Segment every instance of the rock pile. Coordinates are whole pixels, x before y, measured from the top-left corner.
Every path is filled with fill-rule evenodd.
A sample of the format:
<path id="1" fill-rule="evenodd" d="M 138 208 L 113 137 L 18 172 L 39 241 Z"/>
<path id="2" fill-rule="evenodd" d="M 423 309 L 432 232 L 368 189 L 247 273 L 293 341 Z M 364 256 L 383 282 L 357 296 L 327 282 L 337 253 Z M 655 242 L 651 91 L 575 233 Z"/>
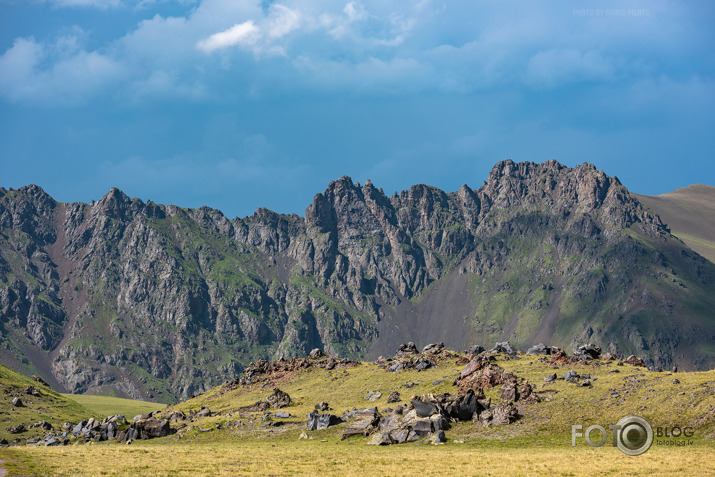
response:
<path id="1" fill-rule="evenodd" d="M 388 358 L 380 357 L 373 363 L 390 372 L 396 372 L 407 369 L 413 369 L 420 371 L 432 368 L 437 366 L 440 359 L 449 358 L 455 355 L 444 347 L 444 343 L 429 344 L 423 348 L 422 353 L 419 353 L 416 346 L 413 342 L 401 344 L 393 358 Z"/>
<path id="2" fill-rule="evenodd" d="M 290 396 L 286 393 L 278 388 L 274 388 L 271 394 L 264 399 L 256 402 L 255 404 L 245 409 L 250 412 L 256 412 L 265 411 L 271 408 L 278 409 L 288 406 L 291 402 Z"/>
<path id="3" fill-rule="evenodd" d="M 500 394 L 503 399 L 514 402 L 519 401 L 530 403 L 538 402 L 538 398 L 533 392 L 533 388 L 527 381 L 521 380 L 513 373 L 497 365 L 492 363 L 490 356 L 480 355 L 475 357 L 468 363 L 454 382 L 458 387 L 458 393 L 463 396 L 470 390 L 480 393 L 481 389 L 501 385 Z"/>
<path id="4" fill-rule="evenodd" d="M 323 368 L 329 370 L 337 368 L 351 368 L 359 365 L 359 361 L 353 361 L 345 358 L 339 359 L 326 355 L 322 350 L 318 349 L 311 350 L 310 357 L 296 358 L 288 360 L 283 359 L 273 362 L 269 362 L 265 360 L 260 360 L 253 362 L 245 369 L 239 378 L 226 382 L 224 392 L 227 392 L 234 389 L 240 385 L 247 385 L 254 384 L 261 381 L 271 381 L 275 382 L 285 376 L 298 370 L 314 367 Z"/>
<path id="5" fill-rule="evenodd" d="M 358 434 L 365 436 L 373 434 L 368 444 L 373 445 L 386 445 L 412 442 L 427 438 L 429 442 L 436 443 L 446 442 L 444 431 L 450 428 L 453 421 L 472 421 L 487 425 L 505 425 L 515 421 L 518 415 L 516 406 L 510 401 L 492 407 L 490 398 L 486 400 L 481 389 L 476 393 L 470 389 L 464 395 L 458 396 L 447 394 L 436 396 L 430 394 L 413 398 L 409 404 L 401 404 L 384 416 L 380 415 L 375 408 L 352 412 L 343 417 L 355 419 L 348 424 L 343 434 L 343 439 Z"/>

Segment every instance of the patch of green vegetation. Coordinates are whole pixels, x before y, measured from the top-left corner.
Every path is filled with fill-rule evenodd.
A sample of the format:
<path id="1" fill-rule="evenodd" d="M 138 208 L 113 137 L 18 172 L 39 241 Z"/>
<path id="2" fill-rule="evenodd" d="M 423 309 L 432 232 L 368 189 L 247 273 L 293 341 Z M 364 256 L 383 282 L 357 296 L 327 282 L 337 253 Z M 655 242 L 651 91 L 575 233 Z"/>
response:
<path id="1" fill-rule="evenodd" d="M 0 437 L 12 442 L 17 437 L 24 439 L 31 437 L 44 437 L 46 431 L 40 428 L 31 428 L 37 421 L 47 421 L 56 429 L 60 429 L 66 421 L 75 422 L 92 417 L 100 417 L 100 414 L 54 391 L 50 388 L 16 372 L 5 366 L 0 365 Z M 27 431 L 19 434 L 11 434 L 7 429 L 20 424 L 24 425 Z M 22 408 L 12 406 L 12 400 L 16 397 L 20 398 L 23 404 Z M 30 386 L 40 391 L 38 397 L 24 391 Z"/>
<path id="2" fill-rule="evenodd" d="M 65 397 L 76 402 L 100 416 L 104 417 L 117 414 L 121 414 L 130 420 L 136 415 L 148 413 L 159 410 L 162 410 L 168 405 L 159 403 L 108 396 L 93 395 L 85 394 L 61 394 Z"/>

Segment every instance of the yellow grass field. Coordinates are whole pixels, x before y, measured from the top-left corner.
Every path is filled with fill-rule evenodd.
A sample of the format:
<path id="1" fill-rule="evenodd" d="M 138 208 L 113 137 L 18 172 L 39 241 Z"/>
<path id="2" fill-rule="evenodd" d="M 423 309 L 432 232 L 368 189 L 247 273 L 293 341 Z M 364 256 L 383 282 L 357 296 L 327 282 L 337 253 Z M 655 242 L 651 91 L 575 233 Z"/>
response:
<path id="1" fill-rule="evenodd" d="M 655 445 L 646 453 L 637 457 L 628 457 L 613 447 L 592 448 L 586 445 L 570 446 L 535 445 L 524 447 L 452 443 L 436 446 L 414 444 L 384 447 L 372 447 L 356 441 L 340 442 L 337 437 L 324 440 L 315 439 L 273 442 L 269 440 L 221 442 L 176 442 L 170 445 L 152 442 L 135 443 L 130 446 L 114 444 L 86 445 L 55 448 L 23 448 L 5 449 L 0 454 L 6 461 L 11 475 L 94 476 L 186 476 L 209 475 L 214 476 L 249 475 L 386 475 L 473 475 L 478 476 L 539 475 L 577 476 L 582 475 L 687 475 L 698 476 L 715 475 L 713 465 L 714 445 L 700 443 L 690 447 L 668 447 Z"/>

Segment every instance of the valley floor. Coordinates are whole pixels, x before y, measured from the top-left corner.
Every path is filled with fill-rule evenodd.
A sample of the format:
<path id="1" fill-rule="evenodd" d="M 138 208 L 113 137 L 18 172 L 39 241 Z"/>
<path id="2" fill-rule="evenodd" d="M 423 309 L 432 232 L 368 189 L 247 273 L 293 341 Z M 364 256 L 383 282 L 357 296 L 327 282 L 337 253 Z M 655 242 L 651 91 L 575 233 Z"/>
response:
<path id="1" fill-rule="evenodd" d="M 325 439 L 298 440 L 296 430 L 291 439 L 223 442 L 136 442 L 129 446 L 116 444 L 87 445 L 52 448 L 23 447 L 1 450 L 11 475 L 98 476 L 151 476 L 308 475 L 472 475 L 494 476 L 515 475 L 669 475 L 714 475 L 712 464 L 715 447 L 712 442 L 700 442 L 688 447 L 654 446 L 642 456 L 629 457 L 609 445 L 597 448 L 540 442 L 515 444 L 508 441 L 483 445 L 476 443 L 452 443 L 436 446 L 414 444 L 383 447 L 367 446 L 363 440 L 340 441 L 339 435 L 334 433 Z"/>

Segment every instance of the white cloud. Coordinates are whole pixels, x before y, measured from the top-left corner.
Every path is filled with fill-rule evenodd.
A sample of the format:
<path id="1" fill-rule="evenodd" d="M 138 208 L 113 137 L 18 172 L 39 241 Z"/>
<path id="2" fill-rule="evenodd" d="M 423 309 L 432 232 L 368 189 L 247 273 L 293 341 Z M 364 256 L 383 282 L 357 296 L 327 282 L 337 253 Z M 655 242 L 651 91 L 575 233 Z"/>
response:
<path id="1" fill-rule="evenodd" d="M 94 94 L 100 91 L 108 84 L 122 79 L 124 74 L 120 65 L 113 59 L 94 51 L 88 51 L 80 47 L 76 37 L 62 37 L 53 43 L 43 44 L 32 38 L 19 38 L 0 58 L 0 94 L 13 101 L 25 100 L 43 102 L 73 103 L 88 95 Z M 51 55 L 55 61 L 46 62 Z"/>
<path id="2" fill-rule="evenodd" d="M 524 2 L 515 7 L 493 2 L 458 5 L 426 0 L 361 0 L 337 2 L 326 0 L 285 0 L 268 4 L 259 0 L 171 0 L 181 3 L 198 1 L 194 7 L 184 7 L 184 15 L 173 17 L 156 16 L 138 22 L 135 28 L 120 37 L 89 49 L 91 32 L 56 38 L 18 38 L 0 58 L 0 96 L 17 100 L 30 99 L 55 88 L 55 93 L 43 97 L 78 98 L 116 91 L 106 86 L 119 86 L 120 92 L 143 97 L 150 95 L 200 98 L 207 91 L 222 97 L 231 94 L 245 98 L 251 88 L 265 97 L 301 88 L 383 94 L 388 91 L 400 94 L 428 91 L 463 95 L 503 87 L 554 88 L 573 83 L 598 83 L 646 78 L 668 67 L 666 63 L 691 64 L 693 41 L 675 31 L 677 45 L 669 46 L 658 32 L 674 30 L 655 5 L 648 18 L 576 18 L 567 6 L 546 6 Z M 46 0 L 62 6 L 109 6 L 132 5 L 145 9 L 170 0 Z M 694 23 L 690 11 L 676 8 L 678 24 Z M 656 51 L 642 46 L 661 45 Z M 252 53 L 253 57 L 239 54 L 242 50 Z"/>
<path id="3" fill-rule="evenodd" d="M 301 18 L 300 14 L 296 11 L 279 4 L 275 4 L 270 7 L 266 30 L 268 38 L 280 38 L 285 36 L 295 30 L 299 28 Z"/>
<path id="4" fill-rule="evenodd" d="M 259 29 L 254 25 L 253 21 L 250 20 L 239 24 L 236 24 L 224 31 L 216 33 L 197 43 L 197 48 L 207 53 L 237 45 L 247 46 L 251 45 L 255 45 L 259 38 Z"/>

